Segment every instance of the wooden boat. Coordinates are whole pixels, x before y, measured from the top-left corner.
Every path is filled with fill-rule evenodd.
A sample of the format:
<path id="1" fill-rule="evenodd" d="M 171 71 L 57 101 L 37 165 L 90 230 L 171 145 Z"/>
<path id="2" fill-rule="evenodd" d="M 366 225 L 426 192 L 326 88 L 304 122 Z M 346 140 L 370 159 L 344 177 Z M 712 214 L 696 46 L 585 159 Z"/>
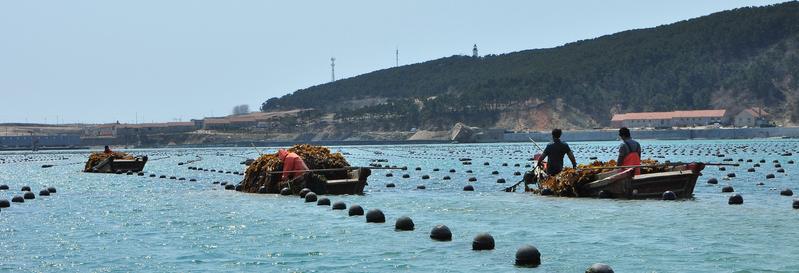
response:
<path id="1" fill-rule="evenodd" d="M 691 198 L 695 187 L 696 181 L 700 175 L 704 165 L 699 163 L 690 164 L 670 167 L 663 171 L 638 175 L 634 175 L 633 169 L 626 169 L 618 171 L 599 174 L 597 180 L 580 186 L 577 191 L 578 196 L 583 197 L 597 197 L 602 190 L 612 198 L 635 199 L 660 198 L 665 191 L 673 191 L 677 196 L 677 198 Z"/>
<path id="2" fill-rule="evenodd" d="M 138 172 L 142 171 L 144 167 L 148 160 L 148 156 L 143 156 L 132 159 L 114 159 L 112 156 L 102 161 L 93 167 L 92 168 L 92 172 L 107 173 L 130 172 Z"/>
<path id="3" fill-rule="evenodd" d="M 320 180 L 308 179 L 308 175 L 300 177 L 304 179 L 304 186 L 316 194 L 325 195 L 331 195 L 354 194 L 361 195 L 366 185 L 368 185 L 367 181 L 368 177 L 371 173 L 371 170 L 367 168 L 359 168 L 348 171 L 348 178 L 344 179 L 330 180 Z"/>

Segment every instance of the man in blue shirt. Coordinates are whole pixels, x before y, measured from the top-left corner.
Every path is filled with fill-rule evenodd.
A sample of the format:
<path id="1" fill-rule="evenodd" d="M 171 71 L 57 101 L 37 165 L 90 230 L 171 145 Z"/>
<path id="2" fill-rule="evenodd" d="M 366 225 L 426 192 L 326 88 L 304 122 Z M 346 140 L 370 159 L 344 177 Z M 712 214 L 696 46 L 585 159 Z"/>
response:
<path id="1" fill-rule="evenodd" d="M 568 155 L 574 169 L 576 166 L 576 160 L 568 144 L 559 140 L 563 132 L 559 129 L 553 129 L 552 134 L 553 142 L 549 143 L 544 150 L 538 161 L 538 166 L 541 166 L 544 159 L 547 158 L 551 159 L 547 162 L 546 173 L 549 175 L 555 175 L 562 171 L 563 167 L 563 161 L 564 155 Z"/>

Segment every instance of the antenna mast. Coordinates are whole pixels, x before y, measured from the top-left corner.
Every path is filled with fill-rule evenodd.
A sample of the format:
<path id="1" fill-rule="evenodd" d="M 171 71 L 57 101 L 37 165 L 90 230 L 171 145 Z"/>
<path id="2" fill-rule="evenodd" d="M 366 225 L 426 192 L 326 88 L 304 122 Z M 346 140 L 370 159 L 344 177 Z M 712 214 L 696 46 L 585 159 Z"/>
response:
<path id="1" fill-rule="evenodd" d="M 331 82 L 335 81 L 335 58 L 333 57 L 329 60 L 331 60 Z"/>

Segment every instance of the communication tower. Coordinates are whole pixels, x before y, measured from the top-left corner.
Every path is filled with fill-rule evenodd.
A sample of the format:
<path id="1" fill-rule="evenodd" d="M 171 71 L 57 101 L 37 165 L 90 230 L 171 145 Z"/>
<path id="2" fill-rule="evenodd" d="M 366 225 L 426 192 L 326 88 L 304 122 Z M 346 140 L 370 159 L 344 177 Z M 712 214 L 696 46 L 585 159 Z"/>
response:
<path id="1" fill-rule="evenodd" d="M 331 82 L 335 81 L 335 58 L 333 57 L 329 60 L 331 60 Z"/>

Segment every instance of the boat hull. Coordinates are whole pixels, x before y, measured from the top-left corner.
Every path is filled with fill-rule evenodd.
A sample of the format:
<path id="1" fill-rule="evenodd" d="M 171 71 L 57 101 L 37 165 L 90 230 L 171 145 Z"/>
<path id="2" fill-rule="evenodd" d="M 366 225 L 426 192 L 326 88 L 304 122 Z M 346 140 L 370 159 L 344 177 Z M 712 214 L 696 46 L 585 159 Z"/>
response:
<path id="1" fill-rule="evenodd" d="M 137 157 L 132 160 L 114 159 L 112 156 L 91 168 L 93 172 L 104 173 L 131 172 L 141 172 L 146 164 L 148 160 L 147 155 L 142 157 Z"/>
<path id="2" fill-rule="evenodd" d="M 697 179 L 701 174 L 702 165 L 698 165 L 686 167 L 676 167 L 669 171 L 638 175 L 633 175 L 631 168 L 608 176 L 604 178 L 581 186 L 578 190 L 578 196 L 583 197 L 597 197 L 602 190 L 612 198 L 633 199 L 640 199 L 661 198 L 664 192 L 671 191 L 677 195 L 677 198 L 692 198 Z"/>

